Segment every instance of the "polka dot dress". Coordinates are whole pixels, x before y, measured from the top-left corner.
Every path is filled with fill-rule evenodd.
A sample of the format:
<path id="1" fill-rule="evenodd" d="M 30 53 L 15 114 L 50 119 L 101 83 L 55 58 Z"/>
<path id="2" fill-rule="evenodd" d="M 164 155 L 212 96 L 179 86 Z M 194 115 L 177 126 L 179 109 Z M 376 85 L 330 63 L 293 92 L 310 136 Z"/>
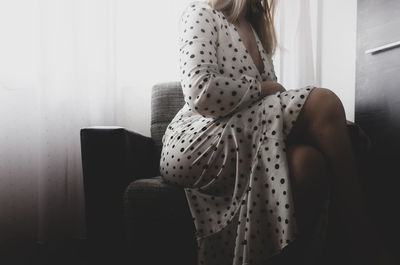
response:
<path id="1" fill-rule="evenodd" d="M 211 265 L 267 264 L 268 259 L 279 252 L 296 238 L 297 229 L 287 161 L 285 140 L 313 86 L 309 86 L 261 97 L 261 81 L 276 81 L 271 56 L 265 52 L 257 35 L 252 27 L 260 54 L 264 63 L 264 71 L 260 74 L 249 53 L 243 44 L 234 25 L 229 23 L 223 14 L 202 1 L 191 1 L 182 13 L 179 26 L 179 59 L 180 67 L 179 72 L 185 103 L 169 124 L 162 139 L 163 146 L 160 162 L 160 172 L 166 182 L 180 185 L 184 187 L 195 226 L 198 246 L 198 264 Z"/>

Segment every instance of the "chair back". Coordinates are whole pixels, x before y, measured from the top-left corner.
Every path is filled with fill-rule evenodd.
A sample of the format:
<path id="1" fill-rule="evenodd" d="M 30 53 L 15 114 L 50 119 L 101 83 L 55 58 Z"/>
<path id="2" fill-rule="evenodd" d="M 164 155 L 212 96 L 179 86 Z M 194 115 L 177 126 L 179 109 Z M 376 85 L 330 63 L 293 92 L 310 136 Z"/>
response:
<path id="1" fill-rule="evenodd" d="M 162 138 L 168 125 L 176 114 L 185 104 L 182 90 L 180 82 L 176 81 L 170 82 L 164 82 L 155 84 L 152 88 L 151 103 L 151 137 L 154 141 L 157 149 L 160 154 L 162 147 Z"/>

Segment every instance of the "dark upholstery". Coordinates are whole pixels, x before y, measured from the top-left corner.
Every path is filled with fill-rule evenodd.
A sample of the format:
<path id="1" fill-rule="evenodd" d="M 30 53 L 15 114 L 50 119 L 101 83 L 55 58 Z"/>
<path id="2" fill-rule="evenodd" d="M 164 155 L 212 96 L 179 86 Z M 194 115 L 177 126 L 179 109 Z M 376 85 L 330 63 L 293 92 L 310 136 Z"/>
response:
<path id="1" fill-rule="evenodd" d="M 125 195 L 124 203 L 126 211 L 126 231 L 129 242 L 129 248 L 132 255 L 132 260 L 141 262 L 137 264 L 171 264 L 196 264 L 196 244 L 194 236 L 194 227 L 183 189 L 172 185 L 165 184 L 163 180 L 159 176 L 149 179 L 142 179 L 131 183 L 126 190 Z"/>
<path id="2" fill-rule="evenodd" d="M 126 190 L 124 199 L 126 230 L 130 250 L 134 250 L 135 256 L 135 260 L 139 260 L 148 264 L 159 264 L 166 260 L 171 260 L 175 264 L 196 264 L 196 244 L 194 236 L 194 227 L 183 189 L 179 187 L 173 186 L 165 183 L 157 171 L 158 176 L 153 178 L 138 180 L 131 183 Z M 176 114 L 184 105 L 184 100 L 182 90 L 179 82 L 167 82 L 155 84 L 152 88 L 151 107 L 151 137 L 154 142 L 155 151 L 158 163 L 160 158 L 162 146 L 162 138 L 167 126 Z M 155 248 L 158 254 L 154 255 Z M 159 163 L 157 168 L 159 171 Z"/>
<path id="3" fill-rule="evenodd" d="M 151 115 L 151 138 L 123 128 L 107 127 L 102 128 L 90 127 L 81 129 L 81 141 L 85 196 L 87 230 L 92 253 L 96 260 L 93 264 L 123 264 L 153 265 L 152 264 L 196 265 L 196 245 L 194 235 L 194 227 L 183 189 L 164 182 L 159 173 L 159 163 L 162 144 L 161 140 L 167 126 L 184 103 L 182 91 L 179 82 L 156 83 L 152 88 Z M 356 124 L 348 122 L 349 133 L 357 159 L 357 163 L 361 163 L 369 147 L 369 139 Z"/>
<path id="4" fill-rule="evenodd" d="M 98 264 L 98 262 L 113 261 L 117 259 L 126 260 L 122 257 L 126 249 L 126 236 L 124 226 L 124 220 L 123 197 L 125 189 L 135 179 L 154 177 L 158 172 L 158 165 L 159 161 L 156 160 L 153 139 L 127 130 L 123 128 L 109 127 L 100 128 L 90 127 L 81 129 L 81 146 L 84 181 L 85 203 L 87 233 L 90 249 L 89 249 L 93 264 Z"/>
<path id="5" fill-rule="evenodd" d="M 90 127 L 81 129 L 81 144 L 84 181 L 87 231 L 94 263 L 112 261 L 114 256 L 122 264 L 129 264 L 133 260 L 141 264 L 158 264 L 170 259 L 175 264 L 196 264 L 196 245 L 194 235 L 194 226 L 192 221 L 183 188 L 165 184 L 159 174 L 159 162 L 162 144 L 161 140 L 167 126 L 177 112 L 184 104 L 182 91 L 179 82 L 156 83 L 152 88 L 151 115 L 151 138 L 120 127 Z"/>

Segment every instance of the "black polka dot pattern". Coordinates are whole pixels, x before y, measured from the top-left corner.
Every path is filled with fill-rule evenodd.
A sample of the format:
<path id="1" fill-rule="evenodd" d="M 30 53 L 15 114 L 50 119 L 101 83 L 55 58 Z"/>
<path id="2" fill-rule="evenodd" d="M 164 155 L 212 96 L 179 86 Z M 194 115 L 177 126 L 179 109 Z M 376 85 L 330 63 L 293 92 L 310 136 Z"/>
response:
<path id="1" fill-rule="evenodd" d="M 183 12 L 180 22 L 180 44 L 179 55 L 181 84 L 185 100 L 185 104 L 168 126 L 162 139 L 163 145 L 160 162 L 160 173 L 166 182 L 183 185 L 195 226 L 198 245 L 198 264 L 215 265 L 263 264 L 296 238 L 297 229 L 287 162 L 285 140 L 313 86 L 277 93 L 261 98 L 260 93 L 261 81 L 277 81 L 271 58 L 264 50 L 256 35 L 257 42 L 264 64 L 264 72 L 260 75 L 249 54 L 240 39 L 235 27 L 227 21 L 222 13 L 213 9 L 203 1 L 191 1 Z"/>
<path id="2" fill-rule="evenodd" d="M 221 15 L 214 10 L 204 7 L 204 3 L 191 3 L 181 17 L 180 32 L 180 43 L 179 56 L 181 83 L 185 101 L 192 111 L 209 118 L 221 118 L 235 111 L 236 110 L 260 99 L 261 95 L 261 84 L 259 78 L 252 76 L 259 71 L 252 62 L 251 56 L 246 52 L 243 53 L 243 47 L 237 45 L 238 41 L 238 34 L 228 33 L 226 20 L 220 21 Z M 225 32 L 229 35 L 220 34 Z M 224 43 L 226 46 L 220 46 Z"/>

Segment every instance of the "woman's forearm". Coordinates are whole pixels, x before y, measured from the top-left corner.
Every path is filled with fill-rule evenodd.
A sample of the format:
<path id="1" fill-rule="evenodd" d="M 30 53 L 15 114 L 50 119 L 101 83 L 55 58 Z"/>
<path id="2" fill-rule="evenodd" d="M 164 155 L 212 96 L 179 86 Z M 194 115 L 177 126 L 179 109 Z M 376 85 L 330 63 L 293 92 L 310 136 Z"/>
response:
<path id="1" fill-rule="evenodd" d="M 262 82 L 261 83 L 261 96 L 264 97 L 269 95 L 274 94 L 279 91 L 282 92 L 287 90 L 279 83 L 274 81 L 264 81 Z"/>

